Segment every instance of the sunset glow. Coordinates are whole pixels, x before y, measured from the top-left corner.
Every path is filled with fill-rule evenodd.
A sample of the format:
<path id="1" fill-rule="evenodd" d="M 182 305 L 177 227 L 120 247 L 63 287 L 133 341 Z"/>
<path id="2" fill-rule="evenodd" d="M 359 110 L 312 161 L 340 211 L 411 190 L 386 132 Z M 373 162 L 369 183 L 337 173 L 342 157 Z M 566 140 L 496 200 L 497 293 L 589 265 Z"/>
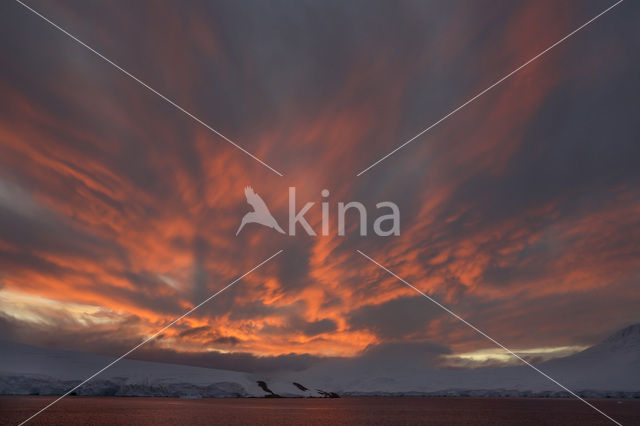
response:
<path id="1" fill-rule="evenodd" d="M 356 357 L 383 344 L 430 342 L 443 349 L 436 365 L 462 368 L 511 363 L 507 354 L 354 252 L 359 248 L 510 347 L 537 360 L 572 354 L 593 344 L 612 331 L 638 320 L 640 265 L 640 202 L 638 134 L 636 72 L 629 57 L 637 54 L 637 42 L 627 38 L 616 20 L 604 20 L 534 63 L 361 176 L 356 174 L 602 10 L 599 1 L 501 3 L 467 1 L 362 7 L 322 8 L 313 3 L 286 11 L 257 1 L 249 9 L 233 2 L 174 4 L 149 12 L 128 1 L 91 5 L 80 1 L 29 3 L 283 174 L 279 176 L 16 4 L 4 4 L 0 80 L 0 324 L 3 338 L 34 345 L 119 355 L 282 248 L 283 253 L 165 332 L 133 357 L 244 370 L 277 368 L 249 365 L 247 360 L 292 359 L 306 367 L 325 357 Z M 285 230 L 289 215 L 289 187 L 295 187 L 298 203 L 315 202 L 305 217 L 318 236 L 297 232 L 294 237 L 251 222 L 236 236 L 243 215 L 250 211 L 244 190 L 253 187 Z M 373 231 L 377 202 L 392 201 L 400 210 L 399 235 L 378 236 Z M 338 235 L 338 202 L 360 201 L 368 213 L 368 236 L 360 236 L 357 212 L 347 212 L 345 236 Z M 322 201 L 330 203 L 328 236 L 322 234 Z"/>

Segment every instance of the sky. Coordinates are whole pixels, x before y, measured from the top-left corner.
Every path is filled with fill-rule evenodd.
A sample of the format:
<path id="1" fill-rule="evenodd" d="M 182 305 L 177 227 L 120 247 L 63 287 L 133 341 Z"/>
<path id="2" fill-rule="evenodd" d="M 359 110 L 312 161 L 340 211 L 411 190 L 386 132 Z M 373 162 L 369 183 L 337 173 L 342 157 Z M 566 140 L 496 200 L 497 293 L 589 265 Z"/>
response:
<path id="1" fill-rule="evenodd" d="M 135 358 L 250 371 L 306 368 L 326 358 L 417 357 L 432 367 L 464 368 L 509 362 L 494 345 L 356 252 L 363 252 L 510 348 L 535 361 L 572 353 L 594 344 L 616 330 L 640 320 L 640 199 L 639 136 L 640 5 L 625 2 L 365 173 L 358 173 L 614 3 L 610 1 L 352 1 L 92 2 L 66 1 L 28 1 L 35 9 L 275 169 L 280 176 L 172 106 L 16 2 L 1 2 L 0 18 L 0 338 L 46 347 L 119 355 L 278 251 L 284 251 L 131 355 Z M 329 207 L 330 235 L 286 235 L 252 223 L 235 235 L 243 215 L 251 210 L 244 197 L 244 187 L 252 186 L 286 230 L 290 187 L 295 187 L 297 208 L 314 201 L 305 218 L 320 234 L 323 200 Z M 370 232 L 383 200 L 399 205 L 400 235 L 378 236 Z M 357 215 L 347 215 L 346 236 L 337 235 L 338 202 L 360 201 L 367 207 L 369 236 L 359 235 Z"/>

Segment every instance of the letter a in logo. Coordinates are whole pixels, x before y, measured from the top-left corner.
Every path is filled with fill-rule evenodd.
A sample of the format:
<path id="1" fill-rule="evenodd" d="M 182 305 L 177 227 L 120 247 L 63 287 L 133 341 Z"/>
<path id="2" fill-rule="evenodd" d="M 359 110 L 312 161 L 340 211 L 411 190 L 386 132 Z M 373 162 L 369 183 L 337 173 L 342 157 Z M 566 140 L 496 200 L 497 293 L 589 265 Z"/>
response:
<path id="1" fill-rule="evenodd" d="M 285 233 L 271 214 L 267 206 L 260 196 L 250 187 L 245 187 L 245 194 L 248 204 L 253 207 L 254 211 L 246 214 L 242 219 L 242 221 L 236 233 L 237 236 L 246 223 L 257 223 L 274 229 L 283 234 Z"/>

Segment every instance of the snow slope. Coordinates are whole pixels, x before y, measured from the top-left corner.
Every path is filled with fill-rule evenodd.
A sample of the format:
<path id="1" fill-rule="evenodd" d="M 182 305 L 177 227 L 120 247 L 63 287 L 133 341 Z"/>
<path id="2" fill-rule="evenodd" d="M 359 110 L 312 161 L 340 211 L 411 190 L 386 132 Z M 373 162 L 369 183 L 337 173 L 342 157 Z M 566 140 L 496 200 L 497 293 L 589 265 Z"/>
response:
<path id="1" fill-rule="evenodd" d="M 536 395 L 567 394 L 560 387 L 529 367 L 523 366 L 466 370 L 430 370 L 408 366 L 404 363 L 366 366 L 352 365 L 346 362 L 341 365 L 317 366 L 303 374 L 305 380 L 347 394 L 417 393 L 422 394 L 470 394 L 474 390 L 473 394 L 514 395 Z M 640 396 L 640 324 L 635 324 L 617 332 L 599 344 L 579 353 L 534 365 L 539 369 L 573 391 L 595 396 L 615 395 L 618 391 Z M 329 376 L 324 371 L 332 371 Z"/>
<path id="2" fill-rule="evenodd" d="M 81 395 L 164 396 L 189 397 L 235 397 L 264 396 L 265 392 L 257 385 L 256 380 L 265 380 L 272 391 L 283 396 L 320 396 L 316 389 L 354 395 L 476 395 L 499 396 L 560 396 L 566 394 L 556 385 L 527 366 L 462 370 L 440 370 L 420 368 L 404 362 L 392 362 L 387 359 L 380 363 L 351 360 L 327 361 L 302 372 L 292 372 L 273 374 L 255 374 L 170 364 L 123 359 L 76 391 Z M 619 331 L 601 343 L 577 354 L 535 365 L 541 370 L 572 390 L 588 396 L 640 396 L 640 324 L 635 324 Z M 111 362 L 114 358 L 77 352 L 44 349 L 12 342 L 2 342 L 0 353 L 0 394 L 61 394 Z M 291 383 L 298 382 L 311 389 L 303 392 Z"/>
<path id="3" fill-rule="evenodd" d="M 257 387 L 245 374 L 236 372 L 169 364 L 123 359 L 80 388 L 76 393 L 86 395 L 143 395 L 166 396 L 248 396 L 251 390 L 255 390 L 257 394 L 262 394 Z M 44 349 L 12 342 L 3 342 L 0 354 L 0 394 L 56 394 L 63 393 L 84 379 L 113 361 L 111 357 L 68 351 Z"/>

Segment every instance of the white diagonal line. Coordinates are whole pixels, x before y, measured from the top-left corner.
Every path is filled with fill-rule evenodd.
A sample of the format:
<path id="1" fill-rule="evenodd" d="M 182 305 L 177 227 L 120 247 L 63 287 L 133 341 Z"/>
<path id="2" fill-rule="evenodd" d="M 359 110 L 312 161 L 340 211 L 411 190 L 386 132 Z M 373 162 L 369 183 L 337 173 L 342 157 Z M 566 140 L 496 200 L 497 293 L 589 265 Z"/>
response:
<path id="1" fill-rule="evenodd" d="M 519 71 L 545 54 L 599 18 L 624 1 L 620 0 L 615 3 L 567 35 L 532 58 L 498 80 L 494 83 L 471 98 L 464 103 L 447 114 L 431 125 L 390 152 L 360 172 L 356 176 L 358 177 L 389 157 L 430 130 L 474 101 L 515 74 Z"/>
<path id="2" fill-rule="evenodd" d="M 512 351 L 460 316 L 411 284 L 390 270 L 359 250 L 355 250 L 360 254 L 367 259 L 391 275 L 417 292 L 457 319 L 477 332 L 531 368 L 542 375 L 546 378 L 566 391 L 570 394 L 584 403 L 617 425 L 622 426 L 621 424 L 599 409 L 550 376 L 527 361 L 516 353 Z"/>
<path id="3" fill-rule="evenodd" d="M 169 98 L 159 92 L 102 54 L 40 13 L 24 3 L 20 0 L 15 1 L 30 11 L 81 45 L 89 50 L 114 67 L 138 83 L 170 104 L 174 107 L 229 143 L 266 167 L 278 175 L 282 177 L 283 174 L 266 163 L 253 154 L 206 123 L 196 116 L 185 109 Z"/>
<path id="4" fill-rule="evenodd" d="M 98 371 L 93 374 L 46 406 L 19 424 L 20 426 L 28 422 L 70 394 L 74 391 L 118 362 L 142 346 L 150 341 L 182 319 L 189 315 L 202 306 L 232 286 L 243 278 L 251 273 L 284 251 L 280 250 L 227 285 L 223 288 L 207 298 L 179 317 L 174 320 L 134 347 Z"/>

